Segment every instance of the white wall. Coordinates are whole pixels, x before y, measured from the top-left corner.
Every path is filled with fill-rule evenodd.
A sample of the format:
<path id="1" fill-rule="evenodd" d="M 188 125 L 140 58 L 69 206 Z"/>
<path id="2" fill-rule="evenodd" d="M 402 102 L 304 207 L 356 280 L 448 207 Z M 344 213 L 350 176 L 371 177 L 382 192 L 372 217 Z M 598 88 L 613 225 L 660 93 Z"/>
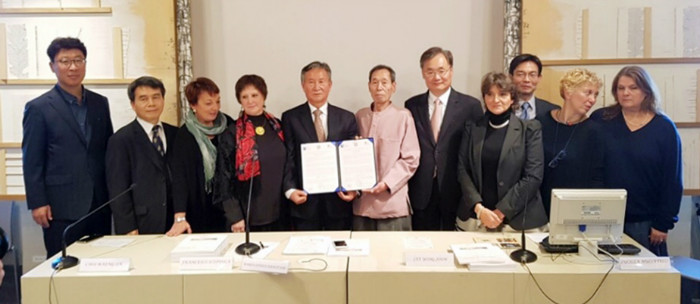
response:
<path id="1" fill-rule="evenodd" d="M 388 64 L 396 70 L 398 88 L 393 100 L 401 107 L 407 98 L 426 90 L 419 68 L 419 58 L 422 52 L 433 45 L 451 50 L 455 56 L 453 87 L 478 98 L 481 77 L 491 70 L 502 70 L 503 44 L 503 1 L 434 0 L 430 1 L 406 0 L 383 0 L 328 1 L 316 0 L 268 1 L 211 0 L 191 2 L 194 76 L 205 76 L 214 80 L 222 90 L 222 111 L 236 116 L 240 109 L 235 97 L 234 84 L 241 75 L 251 73 L 264 77 L 268 86 L 267 110 L 276 115 L 306 100 L 300 86 L 300 69 L 313 60 L 326 61 L 332 67 L 333 87 L 328 101 L 354 112 L 371 102 L 367 87 L 367 73 L 376 64 Z"/>

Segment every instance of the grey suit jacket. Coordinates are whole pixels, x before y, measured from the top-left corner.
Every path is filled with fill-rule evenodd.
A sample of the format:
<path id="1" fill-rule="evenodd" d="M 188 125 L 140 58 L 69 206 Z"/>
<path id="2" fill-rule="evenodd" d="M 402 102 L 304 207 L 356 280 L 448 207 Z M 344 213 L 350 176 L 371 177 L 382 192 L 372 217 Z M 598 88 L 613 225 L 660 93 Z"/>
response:
<path id="1" fill-rule="evenodd" d="M 34 209 L 50 204 L 54 220 L 75 220 L 88 213 L 95 204 L 103 204 L 107 199 L 107 188 L 105 180 L 105 155 L 108 141 L 113 131 L 107 99 L 103 96 L 86 89 L 84 94 L 87 108 L 86 122 L 91 130 L 89 138 L 85 138 L 68 104 L 64 100 L 56 87 L 26 104 L 23 119 L 23 138 L 22 142 L 24 179 L 28 209 Z"/>
<path id="2" fill-rule="evenodd" d="M 512 113 L 499 159 L 498 172 L 498 195 L 499 201 L 496 206 L 507 218 L 509 225 L 515 229 L 529 229 L 539 227 L 547 223 L 547 217 L 543 207 L 539 189 L 543 175 L 544 157 L 541 136 L 541 126 L 538 120 L 522 121 Z M 466 123 L 459 155 L 459 171 L 458 178 L 464 196 L 458 210 L 458 216 L 462 221 L 474 216 L 474 206 L 483 200 L 481 194 L 483 185 L 481 164 L 483 143 L 488 125 L 487 116 L 473 124 Z"/>

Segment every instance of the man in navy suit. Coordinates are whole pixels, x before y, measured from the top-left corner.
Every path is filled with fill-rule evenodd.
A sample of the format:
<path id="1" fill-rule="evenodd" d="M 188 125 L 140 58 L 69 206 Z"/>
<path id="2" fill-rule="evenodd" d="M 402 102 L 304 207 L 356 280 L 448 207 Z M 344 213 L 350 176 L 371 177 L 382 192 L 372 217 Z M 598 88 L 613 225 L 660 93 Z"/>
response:
<path id="1" fill-rule="evenodd" d="M 458 203 L 461 199 L 461 191 L 457 178 L 458 154 L 465 123 L 477 121 L 484 115 L 480 102 L 473 97 L 458 92 L 451 87 L 453 72 L 453 57 L 451 52 L 438 47 L 432 47 L 423 53 L 420 60 L 420 66 L 428 91 L 408 99 L 404 106 L 411 111 L 416 126 L 421 152 L 419 168 L 409 182 L 409 195 L 414 214 L 412 218 L 413 230 L 455 230 L 455 222 Z"/>
<path id="2" fill-rule="evenodd" d="M 553 104 L 546 100 L 534 97 L 537 86 L 541 79 L 542 75 L 542 64 L 540 60 L 537 56 L 530 54 L 521 54 L 512 59 L 509 68 L 509 73 L 516 87 L 519 107 L 515 111 L 516 116 L 524 120 L 538 119 L 544 115 L 548 115 L 552 110 L 561 108 Z"/>
<path id="3" fill-rule="evenodd" d="M 111 204 L 116 233 L 133 235 L 140 234 L 163 234 L 171 227 L 174 221 L 184 221 L 184 219 L 174 219 L 170 187 L 172 178 L 168 160 L 172 154 L 174 138 L 177 131 L 176 127 L 160 121 L 164 105 L 165 88 L 161 80 L 148 76 L 143 76 L 133 81 L 128 87 L 128 94 L 132 108 L 136 114 L 136 119 L 116 132 L 109 140 L 106 158 L 107 180 L 110 197 L 113 198 L 135 183 L 133 191 L 119 198 Z"/>
<path id="4" fill-rule="evenodd" d="M 346 110 L 328 104 L 328 96 L 332 87 L 331 70 L 327 63 L 315 61 L 303 67 L 301 74 L 301 84 L 308 101 L 283 113 L 282 118 L 282 124 L 287 150 L 287 157 L 284 187 L 286 191 L 285 196 L 294 203 L 291 208 L 292 223 L 296 230 L 350 230 L 352 223 L 352 200 L 356 197 L 356 192 L 342 192 L 322 194 L 307 195 L 302 189 L 300 145 L 304 143 L 353 139 L 357 134 L 357 126 L 354 114 Z"/>
<path id="5" fill-rule="evenodd" d="M 113 131 L 107 98 L 84 88 L 82 82 L 85 76 L 87 51 L 84 44 L 76 38 L 55 38 L 47 49 L 51 69 L 57 78 L 57 84 L 49 91 L 26 104 L 23 119 L 23 170 L 27 203 L 35 222 L 42 226 L 47 258 L 62 250 L 62 234 L 65 228 L 107 200 L 107 191 L 105 181 L 105 154 L 107 142 Z M 108 234 L 112 231 L 109 211 L 105 209 L 78 226 L 67 236 L 66 243 L 69 244 L 86 234 Z"/>

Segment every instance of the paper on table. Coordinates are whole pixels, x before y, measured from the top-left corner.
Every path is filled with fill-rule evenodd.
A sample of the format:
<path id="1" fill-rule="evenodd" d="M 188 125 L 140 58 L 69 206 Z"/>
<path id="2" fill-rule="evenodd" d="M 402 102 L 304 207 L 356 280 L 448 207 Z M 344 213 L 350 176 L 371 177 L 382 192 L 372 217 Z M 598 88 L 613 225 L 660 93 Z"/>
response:
<path id="1" fill-rule="evenodd" d="M 515 268 L 517 264 L 513 262 L 505 252 L 498 247 L 490 243 L 474 243 L 470 244 L 454 244 L 450 246 L 459 264 L 469 266 L 470 270 L 478 270 L 501 269 L 503 270 Z"/>
<path id="2" fill-rule="evenodd" d="M 526 233 L 526 236 L 531 240 L 539 244 L 540 243 L 544 240 L 544 238 L 549 236 L 549 233 L 544 233 L 538 232 L 536 233 Z"/>
<path id="3" fill-rule="evenodd" d="M 370 246 L 369 239 L 349 239 L 345 240 L 346 246 L 342 247 L 338 247 L 331 245 L 329 247 L 327 255 L 330 256 L 368 256 L 370 252 Z"/>
<path id="4" fill-rule="evenodd" d="M 373 139 L 371 138 L 356 140 L 348 140 L 344 141 L 340 144 L 338 149 L 340 172 L 341 187 L 345 190 L 355 190 L 368 189 L 374 187 L 377 182 L 375 155 Z"/>
<path id="5" fill-rule="evenodd" d="M 405 237 L 403 240 L 405 249 L 432 249 L 433 247 L 432 241 L 430 238 L 424 237 Z"/>
<path id="6" fill-rule="evenodd" d="M 319 143 L 309 143 L 301 144 L 301 155 L 302 171 L 303 189 L 310 194 L 335 192 L 339 188 L 337 154 L 336 146 L 331 142 L 321 142 Z"/>
<path id="7" fill-rule="evenodd" d="M 125 246 L 131 243 L 136 239 L 132 238 L 103 238 L 105 237 L 98 239 L 91 242 L 89 243 L 93 247 L 105 247 L 120 248 Z"/>
<path id="8" fill-rule="evenodd" d="M 288 255 L 301 255 L 322 254 L 326 254 L 331 243 L 330 237 L 324 236 L 291 236 L 288 243 L 283 252 L 283 254 Z"/>

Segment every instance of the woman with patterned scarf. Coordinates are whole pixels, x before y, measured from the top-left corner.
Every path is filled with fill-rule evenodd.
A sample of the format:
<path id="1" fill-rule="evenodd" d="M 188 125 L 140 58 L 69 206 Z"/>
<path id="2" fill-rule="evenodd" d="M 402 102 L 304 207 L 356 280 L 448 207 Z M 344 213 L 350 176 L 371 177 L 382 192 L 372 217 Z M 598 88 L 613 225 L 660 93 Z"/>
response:
<path id="1" fill-rule="evenodd" d="M 227 115 L 220 112 L 220 98 L 218 86 L 210 79 L 202 77 L 189 83 L 185 89 L 185 94 L 191 108 L 186 115 L 184 124 L 178 131 L 173 145 L 174 149 L 173 161 L 171 172 L 173 180 L 173 199 L 174 223 L 167 235 L 172 236 L 178 235 L 184 232 L 223 232 L 228 231 L 222 209 L 213 204 L 213 181 L 220 135 L 234 120 Z"/>
<path id="2" fill-rule="evenodd" d="M 286 151 L 284 143 L 284 137 L 279 120 L 264 110 L 267 88 L 264 79 L 256 75 L 243 75 L 235 85 L 237 99 L 242 106 L 242 110 L 237 120 L 221 135 L 218 153 L 215 189 L 215 203 L 221 203 L 224 209 L 227 225 L 232 232 L 244 232 L 247 223 L 251 231 L 277 231 L 283 229 L 284 198 L 282 190 L 286 159 Z M 250 197 L 249 224 L 245 220 Z"/>

